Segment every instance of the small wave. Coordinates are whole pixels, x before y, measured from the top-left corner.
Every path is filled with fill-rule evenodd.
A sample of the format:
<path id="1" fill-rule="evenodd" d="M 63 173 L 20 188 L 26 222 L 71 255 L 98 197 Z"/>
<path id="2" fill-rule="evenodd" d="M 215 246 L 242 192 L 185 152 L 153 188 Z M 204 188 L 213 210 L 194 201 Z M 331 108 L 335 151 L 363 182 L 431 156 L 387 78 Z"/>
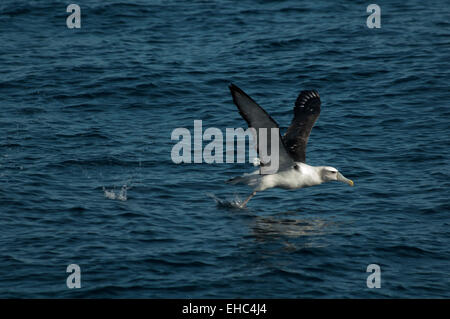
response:
<path id="1" fill-rule="evenodd" d="M 19 108 L 18 112 L 25 115 L 31 115 L 41 113 L 45 113 L 46 111 L 46 110 L 41 108 L 35 107 L 25 107 L 20 109 Z"/>
<path id="2" fill-rule="evenodd" d="M 108 137 L 100 133 L 92 132 L 85 132 L 83 133 L 65 134 L 56 134 L 56 137 L 61 138 L 67 139 L 70 138 L 93 138 L 104 139 L 108 139 Z"/>
<path id="3" fill-rule="evenodd" d="M 290 47 L 294 46 L 301 45 L 303 41 L 299 39 L 290 39 L 288 40 L 275 40 L 264 44 L 263 47 L 268 48 L 279 48 Z"/>
<path id="4" fill-rule="evenodd" d="M 81 165 L 79 166 L 110 166 L 131 167 L 137 167 L 135 166 L 144 167 L 152 167 L 157 163 L 151 160 L 147 161 L 129 160 L 123 160 L 113 157 L 98 157 L 100 158 L 85 159 L 65 160 L 61 162 L 48 164 L 50 168 L 55 165 L 58 166 Z"/>
<path id="5" fill-rule="evenodd" d="M 294 13 L 303 13 L 308 12 L 311 10 L 308 8 L 302 8 L 296 7 L 298 8 L 290 7 L 284 7 L 286 8 L 281 8 L 279 11 L 283 13 L 285 12 Z"/>
<path id="6" fill-rule="evenodd" d="M 121 16 L 126 17 L 130 16 L 132 17 L 141 16 L 145 13 L 149 13 L 152 11 L 148 7 L 142 4 L 131 3 L 125 2 L 121 2 L 109 4 L 106 5 L 102 4 L 92 8 L 91 11 L 95 14 L 102 15 L 110 12 L 114 17 Z"/>
<path id="7" fill-rule="evenodd" d="M 7 15 L 11 17 L 13 17 L 26 14 L 32 12 L 33 12 L 32 9 L 27 6 L 15 6 L 11 8 L 2 8 L 0 11 L 2 14 L 3 15 Z"/>
<path id="8" fill-rule="evenodd" d="M 4 144 L 0 144 L 0 147 L 10 148 L 15 147 L 21 147 L 22 145 L 14 143 L 8 143 Z"/>
<path id="9" fill-rule="evenodd" d="M 412 257 L 429 255 L 433 255 L 434 253 L 428 250 L 421 248 L 413 246 L 405 245 L 392 245 L 394 246 L 382 247 L 378 248 L 378 250 L 386 252 L 394 253 L 398 255 Z"/>

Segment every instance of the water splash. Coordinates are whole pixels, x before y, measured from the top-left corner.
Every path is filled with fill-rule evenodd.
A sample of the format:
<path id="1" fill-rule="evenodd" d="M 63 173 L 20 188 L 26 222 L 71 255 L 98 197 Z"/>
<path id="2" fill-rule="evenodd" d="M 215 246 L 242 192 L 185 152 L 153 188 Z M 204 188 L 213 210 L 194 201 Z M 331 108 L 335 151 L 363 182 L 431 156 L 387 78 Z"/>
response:
<path id="1" fill-rule="evenodd" d="M 103 186 L 104 196 L 107 198 L 113 200 L 127 201 L 127 190 L 130 188 L 126 185 L 123 185 L 121 189 L 120 190 L 116 192 L 115 189 L 109 190 L 108 190 L 104 187 Z"/>
<path id="2" fill-rule="evenodd" d="M 222 208 L 242 209 L 247 209 L 247 207 L 242 207 L 243 201 L 237 196 L 239 195 L 235 195 L 235 198 L 232 200 L 223 200 L 219 198 L 213 194 L 209 193 L 205 194 L 216 202 L 217 207 Z"/>

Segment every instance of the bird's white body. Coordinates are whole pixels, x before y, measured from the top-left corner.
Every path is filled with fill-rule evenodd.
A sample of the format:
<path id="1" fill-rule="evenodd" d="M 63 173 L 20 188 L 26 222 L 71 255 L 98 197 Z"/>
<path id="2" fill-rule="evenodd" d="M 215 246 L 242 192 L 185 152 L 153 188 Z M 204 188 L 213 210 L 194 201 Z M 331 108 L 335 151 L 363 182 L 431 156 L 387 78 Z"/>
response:
<path id="1" fill-rule="evenodd" d="M 264 175 L 259 178 L 257 183 L 254 186 L 254 191 L 263 191 L 267 189 L 278 187 L 284 189 L 297 189 L 321 184 L 323 181 L 321 177 L 319 172 L 318 167 L 314 167 L 303 163 L 296 163 L 296 168 L 292 168 L 276 173 L 277 174 Z M 255 172 L 258 173 L 259 171 Z"/>
<path id="2" fill-rule="evenodd" d="M 295 165 L 285 170 L 279 171 L 275 174 L 261 175 L 259 170 L 229 180 L 228 182 L 232 184 L 245 184 L 253 188 L 253 193 L 262 191 L 276 187 L 289 190 L 303 188 L 323 184 L 321 183 L 332 181 L 340 181 L 353 186 L 353 181 L 346 178 L 335 168 L 330 166 L 313 166 L 300 162 L 295 162 Z"/>

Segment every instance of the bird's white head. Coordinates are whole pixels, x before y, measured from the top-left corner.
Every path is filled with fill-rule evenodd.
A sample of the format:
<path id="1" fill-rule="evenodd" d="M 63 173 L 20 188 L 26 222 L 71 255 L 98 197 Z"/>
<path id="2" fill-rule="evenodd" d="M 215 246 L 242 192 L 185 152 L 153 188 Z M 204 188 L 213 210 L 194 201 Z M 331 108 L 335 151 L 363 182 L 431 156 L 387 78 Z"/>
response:
<path id="1" fill-rule="evenodd" d="M 348 179 L 341 174 L 336 168 L 328 166 L 324 166 L 326 167 L 322 167 L 321 172 L 320 170 L 321 177 L 324 182 L 333 181 L 338 181 L 343 182 L 351 186 L 354 186 L 354 182 L 352 180 Z"/>

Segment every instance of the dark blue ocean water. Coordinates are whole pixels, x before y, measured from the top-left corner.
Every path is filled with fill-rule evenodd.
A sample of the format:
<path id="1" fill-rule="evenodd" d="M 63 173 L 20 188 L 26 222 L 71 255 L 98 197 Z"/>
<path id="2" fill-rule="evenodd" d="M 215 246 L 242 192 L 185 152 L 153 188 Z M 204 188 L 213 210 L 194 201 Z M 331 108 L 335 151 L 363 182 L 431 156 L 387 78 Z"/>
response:
<path id="1" fill-rule="evenodd" d="M 197 298 L 224 297 L 333 298 L 450 297 L 449 163 L 450 77 L 450 10 L 447 1 L 377 1 L 381 8 L 381 29 L 368 29 L 366 23 L 368 2 L 360 1 L 143 1 L 75 1 L 81 8 L 81 29 L 66 28 L 66 1 L 0 1 L 0 297 L 50 297 Z M 226 179 L 254 169 L 251 164 L 173 164 L 170 155 L 173 145 L 170 132 L 179 126 L 193 130 L 193 120 L 203 120 L 203 127 L 232 128 L 247 127 L 233 104 L 227 86 L 231 81 L 240 86 L 265 108 L 285 129 L 291 120 L 293 104 L 300 89 L 318 89 L 322 100 L 322 113 L 311 135 L 307 160 L 312 165 L 333 165 L 355 182 L 355 187 L 334 183 L 293 191 L 275 189 L 258 194 L 244 211 L 217 206 L 209 193 L 225 201 L 248 196 L 249 188 L 224 184 Z M 81 267 L 81 289 L 66 288 L 66 266 L 75 263 Z M 381 289 L 368 289 L 366 267 L 373 263 L 381 267 Z M 122 193 L 124 201 L 104 195 Z"/>

